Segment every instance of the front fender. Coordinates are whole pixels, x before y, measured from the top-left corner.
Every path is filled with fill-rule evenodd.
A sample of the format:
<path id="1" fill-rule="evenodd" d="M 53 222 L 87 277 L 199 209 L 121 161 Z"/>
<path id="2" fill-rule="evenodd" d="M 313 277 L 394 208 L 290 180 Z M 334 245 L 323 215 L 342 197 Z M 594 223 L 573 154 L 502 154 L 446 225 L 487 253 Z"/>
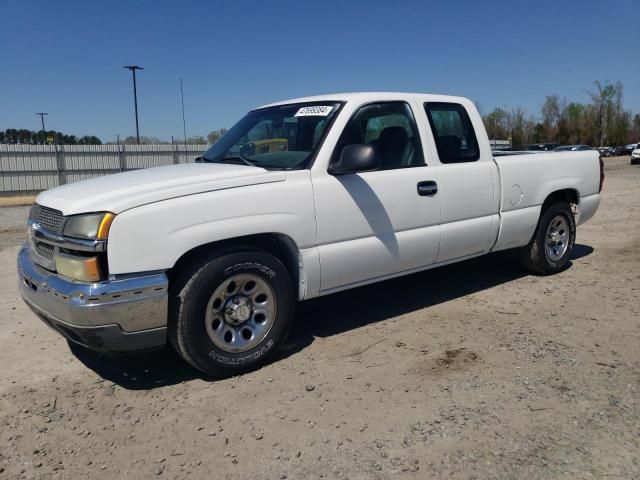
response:
<path id="1" fill-rule="evenodd" d="M 107 249 L 110 274 L 119 274 L 170 269 L 181 256 L 194 248 L 209 243 L 243 236 L 265 233 L 281 233 L 291 238 L 300 250 L 315 246 L 315 218 L 312 191 L 307 171 L 303 171 L 276 185 L 257 185 L 181 197 L 133 208 L 117 215 L 111 227 Z"/>

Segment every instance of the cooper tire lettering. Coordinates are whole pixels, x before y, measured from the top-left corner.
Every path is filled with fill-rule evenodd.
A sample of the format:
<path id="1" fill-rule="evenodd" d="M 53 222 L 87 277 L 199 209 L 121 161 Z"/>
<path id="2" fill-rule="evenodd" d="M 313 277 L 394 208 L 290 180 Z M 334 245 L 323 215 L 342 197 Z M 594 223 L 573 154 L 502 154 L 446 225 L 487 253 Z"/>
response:
<path id="1" fill-rule="evenodd" d="M 247 263 L 236 264 L 228 267 L 226 267 L 224 271 L 225 275 L 229 275 L 236 272 L 244 270 L 258 270 L 269 278 L 273 278 L 277 275 L 273 270 L 268 267 L 258 263 L 245 262 Z"/>
<path id="2" fill-rule="evenodd" d="M 272 348 L 274 344 L 273 339 L 269 339 L 267 343 L 254 352 L 249 355 L 243 357 L 239 357 L 234 358 L 223 355 L 212 349 L 209 353 L 209 357 L 215 360 L 228 365 L 243 365 L 249 363 L 256 362 Z"/>

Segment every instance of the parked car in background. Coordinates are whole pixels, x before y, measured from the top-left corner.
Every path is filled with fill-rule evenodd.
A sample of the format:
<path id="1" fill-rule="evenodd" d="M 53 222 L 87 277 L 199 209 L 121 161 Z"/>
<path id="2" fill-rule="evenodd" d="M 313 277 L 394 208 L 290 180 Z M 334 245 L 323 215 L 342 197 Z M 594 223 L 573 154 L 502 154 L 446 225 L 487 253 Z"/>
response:
<path id="1" fill-rule="evenodd" d="M 623 155 L 629 155 L 637 148 L 637 144 L 628 144 L 623 147 L 625 152 Z"/>
<path id="2" fill-rule="evenodd" d="M 613 151 L 612 156 L 622 156 L 630 154 L 627 151 L 626 146 L 615 146 L 617 147 L 613 147 Z"/>
<path id="3" fill-rule="evenodd" d="M 638 143 L 635 147 L 631 154 L 631 158 L 630 162 L 632 165 L 639 164 L 640 164 L 640 143 Z"/>
<path id="4" fill-rule="evenodd" d="M 543 143 L 541 144 L 532 144 L 527 146 L 527 150 L 532 151 L 550 151 L 555 149 L 561 145 L 558 143 Z"/>
<path id="5" fill-rule="evenodd" d="M 561 146 L 554 149 L 554 151 L 582 151 L 595 150 L 591 147 L 586 145 L 564 145 L 566 146 Z"/>
<path id="6" fill-rule="evenodd" d="M 609 157 L 614 156 L 614 148 L 612 147 L 599 147 L 595 150 L 598 150 L 600 154 L 601 157 Z"/>

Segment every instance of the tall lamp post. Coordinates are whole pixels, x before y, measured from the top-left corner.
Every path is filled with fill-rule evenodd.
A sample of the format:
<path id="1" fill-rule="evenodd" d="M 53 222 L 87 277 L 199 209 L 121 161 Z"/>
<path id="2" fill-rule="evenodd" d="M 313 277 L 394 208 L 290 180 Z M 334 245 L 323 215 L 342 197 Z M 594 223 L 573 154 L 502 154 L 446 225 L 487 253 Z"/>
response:
<path id="1" fill-rule="evenodd" d="M 42 127 L 42 131 L 45 131 L 44 115 L 45 116 L 49 114 L 46 112 L 37 112 L 36 115 L 38 115 L 41 117 Z"/>
<path id="2" fill-rule="evenodd" d="M 186 128 L 185 115 L 184 106 L 183 85 L 182 78 L 180 78 L 180 88 L 181 98 L 182 112 L 183 130 L 184 136 L 185 154 L 186 152 L 187 139 Z"/>
<path id="3" fill-rule="evenodd" d="M 139 66 L 133 65 L 128 66 L 124 66 L 123 68 L 128 69 L 132 72 L 133 79 L 134 99 L 135 114 L 136 128 L 136 134 L 137 144 L 140 144 L 139 129 L 138 114 L 137 97 L 136 74 L 136 70 L 143 70 L 144 68 Z"/>
<path id="4" fill-rule="evenodd" d="M 44 116 L 46 116 L 49 114 L 46 112 L 37 112 L 36 115 L 39 115 L 41 118 L 42 129 L 43 137 L 43 145 L 46 144 L 46 132 L 45 127 Z"/>

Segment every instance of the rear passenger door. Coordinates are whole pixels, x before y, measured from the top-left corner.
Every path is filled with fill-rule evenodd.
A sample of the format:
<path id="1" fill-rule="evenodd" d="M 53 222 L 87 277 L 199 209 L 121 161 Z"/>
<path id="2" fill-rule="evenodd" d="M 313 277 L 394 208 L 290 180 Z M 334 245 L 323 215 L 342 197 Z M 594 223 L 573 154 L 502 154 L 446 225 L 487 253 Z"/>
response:
<path id="1" fill-rule="evenodd" d="M 436 262 L 443 262 L 476 255 L 488 252 L 495 239 L 499 223 L 496 191 L 500 187 L 497 183 L 497 168 L 491 155 L 482 154 L 469 114 L 462 104 L 443 102 L 428 102 L 423 104 L 425 114 L 432 131 L 440 165 L 434 168 L 438 170 L 438 193 L 441 203 L 441 244 Z"/>

